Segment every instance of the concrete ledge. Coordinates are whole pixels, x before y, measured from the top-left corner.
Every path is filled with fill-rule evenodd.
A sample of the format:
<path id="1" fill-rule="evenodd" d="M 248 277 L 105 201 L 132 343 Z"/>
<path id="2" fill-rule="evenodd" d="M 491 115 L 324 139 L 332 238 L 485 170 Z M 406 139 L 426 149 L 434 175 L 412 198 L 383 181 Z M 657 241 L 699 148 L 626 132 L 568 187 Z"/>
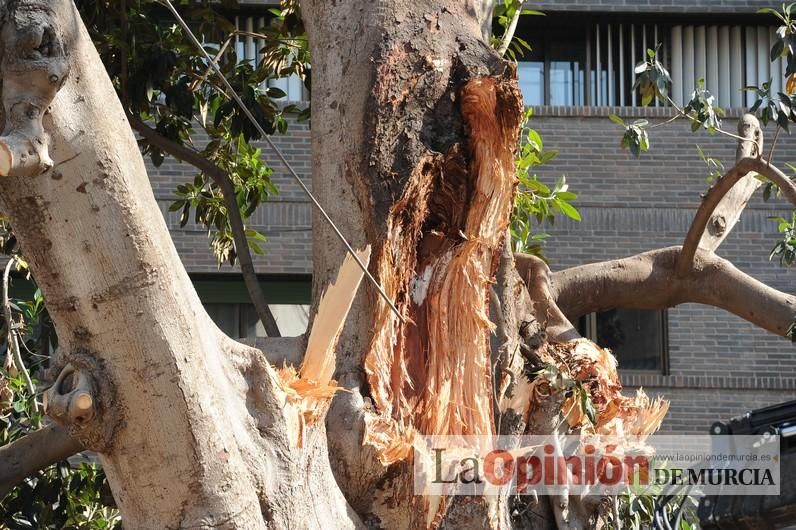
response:
<path id="1" fill-rule="evenodd" d="M 619 372 L 623 386 L 628 387 L 640 387 L 661 389 L 672 388 L 717 389 L 750 390 L 796 390 L 796 378 L 790 377 L 737 377 L 673 375 L 630 373 Z"/>
<path id="2" fill-rule="evenodd" d="M 533 115 L 547 117 L 597 117 L 602 118 L 614 114 L 624 118 L 633 118 L 664 119 L 673 117 L 676 113 L 672 107 L 659 107 L 651 106 L 645 107 L 635 106 L 554 106 L 533 106 Z M 723 118 L 738 118 L 746 112 L 746 108 L 724 108 L 726 114 Z"/>

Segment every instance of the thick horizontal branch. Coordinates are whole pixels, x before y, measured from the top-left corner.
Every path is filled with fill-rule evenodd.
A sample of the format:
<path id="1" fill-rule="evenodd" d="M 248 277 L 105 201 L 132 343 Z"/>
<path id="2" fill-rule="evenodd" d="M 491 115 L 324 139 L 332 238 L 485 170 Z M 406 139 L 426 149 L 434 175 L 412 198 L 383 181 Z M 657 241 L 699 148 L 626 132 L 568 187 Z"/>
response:
<path id="1" fill-rule="evenodd" d="M 128 113 L 128 119 L 133 129 L 137 131 L 146 141 L 176 158 L 192 165 L 210 177 L 221 190 L 224 201 L 228 211 L 230 226 L 243 279 L 251 300 L 268 336 L 273 337 L 279 337 L 280 333 L 275 319 L 270 309 L 257 279 L 245 232 L 244 224 L 235 197 L 234 186 L 227 172 L 194 150 L 162 136 L 140 119 Z"/>
<path id="2" fill-rule="evenodd" d="M 747 157 L 740 160 L 721 178 L 711 188 L 705 196 L 688 231 L 676 268 L 677 275 L 682 277 L 689 273 L 700 241 L 714 211 L 722 200 L 739 181 L 750 172 L 757 173 L 777 185 L 785 196 L 792 204 L 796 205 L 796 185 L 777 168 L 758 158 Z"/>
<path id="3" fill-rule="evenodd" d="M 675 271 L 681 247 L 669 247 L 626 258 L 580 266 L 554 273 L 552 277 L 553 295 L 564 314 L 571 320 L 592 312 L 604 311 L 615 308 L 640 309 L 663 309 L 683 303 L 699 303 L 724 309 L 764 329 L 784 337 L 796 318 L 796 296 L 788 295 L 768 286 L 739 270 L 728 261 L 710 252 L 698 250 L 691 270 L 685 276 L 678 276 Z"/>
<path id="4" fill-rule="evenodd" d="M 70 435 L 68 429 L 57 424 L 51 424 L 0 448 L 0 501 L 4 498 L 12 489 L 27 477 L 48 466 L 63 460 L 83 450 L 83 446 L 79 440 Z"/>

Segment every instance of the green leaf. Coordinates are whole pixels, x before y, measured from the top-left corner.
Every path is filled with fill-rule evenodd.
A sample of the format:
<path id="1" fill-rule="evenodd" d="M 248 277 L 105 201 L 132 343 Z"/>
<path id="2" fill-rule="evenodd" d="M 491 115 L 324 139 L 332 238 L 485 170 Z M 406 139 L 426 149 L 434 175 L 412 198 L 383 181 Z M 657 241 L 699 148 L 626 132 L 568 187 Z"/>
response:
<path id="1" fill-rule="evenodd" d="M 598 416 L 591 399 L 587 391 L 583 386 L 579 386 L 578 391 L 579 389 L 581 403 L 581 407 L 584 412 L 589 420 L 593 425 L 596 425 L 598 421 Z"/>
<path id="2" fill-rule="evenodd" d="M 528 132 L 527 137 L 529 142 L 531 142 L 535 150 L 539 152 L 543 151 L 543 143 L 541 137 L 537 131 L 531 129 Z"/>
<path id="3" fill-rule="evenodd" d="M 558 200 L 555 204 L 557 204 L 563 214 L 572 219 L 577 221 L 581 221 L 581 217 L 577 209 L 568 203 L 562 200 Z"/>
<path id="4" fill-rule="evenodd" d="M 269 97 L 275 99 L 281 99 L 287 97 L 287 94 L 282 90 L 276 87 L 269 87 L 266 92 Z"/>
<path id="5" fill-rule="evenodd" d="M 549 162 L 554 159 L 557 155 L 559 151 L 553 150 L 549 150 L 551 151 L 547 151 L 542 154 L 539 160 L 539 164 L 544 164 Z"/>
<path id="6" fill-rule="evenodd" d="M 246 229 L 245 232 L 246 237 L 250 239 L 256 239 L 261 241 L 266 242 L 268 241 L 266 237 L 262 234 L 252 229 Z"/>
<path id="7" fill-rule="evenodd" d="M 262 248 L 258 244 L 251 240 L 248 240 L 248 244 L 251 249 L 258 255 L 263 255 L 265 254 Z"/>

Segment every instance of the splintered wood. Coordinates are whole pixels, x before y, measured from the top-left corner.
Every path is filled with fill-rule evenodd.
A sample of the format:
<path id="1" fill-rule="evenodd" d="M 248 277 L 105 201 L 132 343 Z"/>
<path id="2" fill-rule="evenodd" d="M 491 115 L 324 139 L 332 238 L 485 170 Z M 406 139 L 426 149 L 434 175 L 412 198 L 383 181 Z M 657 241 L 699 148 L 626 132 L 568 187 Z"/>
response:
<path id="1" fill-rule="evenodd" d="M 375 447 L 384 466 L 409 459 L 416 435 L 492 435 L 494 430 L 493 389 L 489 342 L 488 293 L 497 265 L 500 247 L 509 220 L 516 183 L 514 155 L 522 103 L 514 82 L 489 76 L 469 81 L 460 92 L 460 103 L 468 138 L 467 146 L 456 145 L 444 155 L 429 155 L 418 164 L 401 198 L 393 206 L 388 217 L 386 241 L 376 254 L 377 277 L 409 323 L 404 325 L 380 299 L 374 321 L 374 336 L 364 364 L 376 411 L 366 416 L 365 442 Z M 609 434 L 648 434 L 658 429 L 669 404 L 660 400 L 650 401 L 641 390 L 632 398 L 623 396 L 613 356 L 588 340 L 547 345 L 543 358 L 588 392 L 599 420 L 592 426 L 580 399 L 567 397 L 564 410 L 571 429 Z M 505 403 L 526 416 L 558 390 L 543 376 L 530 381 L 521 376 Z"/>
<path id="2" fill-rule="evenodd" d="M 339 388 L 332 378 L 336 360 L 335 349 L 341 332 L 363 276 L 363 272 L 350 254 L 346 255 L 335 282 L 329 286 L 322 295 L 310 334 L 303 362 L 298 372 L 293 366 L 286 366 L 279 370 L 278 374 L 288 401 L 297 409 L 298 417 L 291 438 L 297 446 L 301 446 L 304 425 L 313 423 L 321 416 L 330 399 Z M 367 266 L 370 256 L 370 246 L 356 252 L 361 262 Z"/>
<path id="3" fill-rule="evenodd" d="M 659 398 L 652 400 L 640 388 L 632 398 L 621 394 L 622 386 L 619 380 L 616 360 L 609 350 L 604 349 L 585 338 L 563 343 L 548 342 L 540 356 L 548 368 L 530 384 L 531 407 L 538 407 L 554 393 L 572 391 L 567 382 L 578 384 L 586 391 L 594 408 L 596 423 L 593 423 L 583 405 L 583 400 L 577 392 L 572 392 L 562 405 L 562 412 L 571 430 L 585 434 L 596 434 L 618 436 L 645 437 L 657 431 L 668 409 L 669 403 Z"/>
<path id="4" fill-rule="evenodd" d="M 378 278 L 410 323 L 404 326 L 381 300 L 378 305 L 374 338 L 364 361 L 376 413 L 368 419 L 365 442 L 376 447 L 384 465 L 407 459 L 415 433 L 438 435 L 489 435 L 493 433 L 492 380 L 489 343 L 488 290 L 496 268 L 501 242 L 509 221 L 516 181 L 513 156 L 523 103 L 515 82 L 489 77 L 470 80 L 460 92 L 460 105 L 468 136 L 467 146 L 454 146 L 442 159 L 430 157 L 419 166 L 403 196 L 393 207 L 388 218 L 388 239 L 377 255 Z"/>

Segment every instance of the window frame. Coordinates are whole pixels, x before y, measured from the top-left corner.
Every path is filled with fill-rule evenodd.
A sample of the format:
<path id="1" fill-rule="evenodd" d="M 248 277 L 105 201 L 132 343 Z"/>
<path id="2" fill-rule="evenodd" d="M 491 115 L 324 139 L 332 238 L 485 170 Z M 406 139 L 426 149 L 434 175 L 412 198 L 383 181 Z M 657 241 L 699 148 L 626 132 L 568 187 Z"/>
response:
<path id="1" fill-rule="evenodd" d="M 661 332 L 661 369 L 632 369 L 622 368 L 621 363 L 619 365 L 619 372 L 630 375 L 648 375 L 653 374 L 666 376 L 670 375 L 669 358 L 669 314 L 668 309 L 662 309 L 658 310 L 653 310 L 660 312 Z M 597 312 L 593 312 L 583 316 L 584 324 L 583 337 L 597 343 Z M 614 308 L 617 309 L 628 309 L 626 308 Z"/>
<path id="2" fill-rule="evenodd" d="M 635 63 L 645 57 L 643 46 L 652 47 L 656 41 L 654 31 L 663 47 L 661 53 L 664 64 L 670 69 L 672 56 L 672 30 L 675 26 L 742 27 L 744 43 L 747 37 L 745 28 L 776 27 L 770 16 L 758 14 L 745 15 L 700 13 L 689 14 L 675 13 L 646 14 L 601 12 L 584 14 L 565 12 L 551 12 L 545 17 L 521 17 L 517 31 L 518 35 L 529 42 L 535 31 L 541 36 L 541 45 L 538 49 L 540 57 L 536 62 L 544 64 L 544 77 L 542 81 L 542 105 L 530 105 L 559 108 L 622 108 L 647 109 L 651 107 L 671 107 L 667 102 L 654 102 L 648 107 L 642 107 L 635 91 L 631 89 L 635 76 L 633 69 Z M 584 74 L 580 97 L 583 105 L 552 105 L 550 89 L 550 55 L 548 45 L 550 32 L 555 30 L 571 32 L 579 40 L 585 37 L 584 50 L 578 55 L 586 60 L 581 64 Z M 597 26 L 604 39 L 609 25 L 613 36 L 613 63 L 609 72 L 605 56 L 606 50 L 595 42 Z M 744 54 L 741 85 L 748 86 L 746 59 Z M 748 106 L 742 96 L 741 105 L 729 104 L 721 105 L 726 109 L 744 109 Z M 621 74 L 617 66 L 616 55 L 624 55 L 623 70 Z M 600 76 L 601 71 L 607 71 L 609 88 L 603 85 Z M 619 43 L 616 32 L 624 32 L 624 49 Z M 606 88 L 614 94 L 613 102 L 604 93 Z M 690 93 L 690 84 L 679 88 Z M 527 59 L 517 56 L 518 63 Z M 634 34 L 630 29 L 631 25 L 636 29 Z M 603 99 L 609 100 L 607 104 L 602 103 Z"/>

